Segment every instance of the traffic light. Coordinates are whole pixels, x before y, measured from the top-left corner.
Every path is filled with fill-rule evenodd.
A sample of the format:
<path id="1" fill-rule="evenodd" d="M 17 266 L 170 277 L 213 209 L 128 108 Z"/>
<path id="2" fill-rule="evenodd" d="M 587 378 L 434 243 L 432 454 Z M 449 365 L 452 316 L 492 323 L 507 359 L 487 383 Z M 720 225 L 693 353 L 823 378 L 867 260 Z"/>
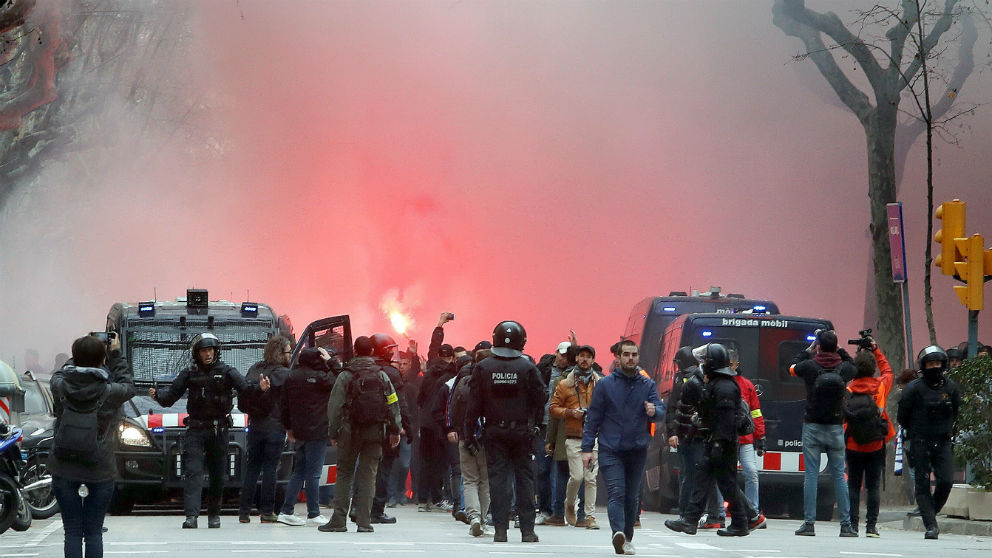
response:
<path id="1" fill-rule="evenodd" d="M 934 264 L 940 268 L 942 273 L 946 275 L 956 275 L 955 264 L 963 260 L 955 244 L 955 238 L 965 238 L 965 220 L 966 204 L 957 199 L 950 202 L 945 202 L 936 208 L 935 216 L 943 221 L 942 228 L 935 233 L 934 240 L 941 245 L 941 253 L 937 255 Z"/>
<path id="2" fill-rule="evenodd" d="M 956 274 L 967 284 L 954 286 L 954 289 L 962 303 L 970 310 L 983 310 L 983 293 L 985 273 L 985 259 L 992 259 L 984 249 L 982 235 L 976 234 L 968 238 L 956 238 L 955 242 L 958 252 L 967 260 L 963 262 L 955 262 Z"/>

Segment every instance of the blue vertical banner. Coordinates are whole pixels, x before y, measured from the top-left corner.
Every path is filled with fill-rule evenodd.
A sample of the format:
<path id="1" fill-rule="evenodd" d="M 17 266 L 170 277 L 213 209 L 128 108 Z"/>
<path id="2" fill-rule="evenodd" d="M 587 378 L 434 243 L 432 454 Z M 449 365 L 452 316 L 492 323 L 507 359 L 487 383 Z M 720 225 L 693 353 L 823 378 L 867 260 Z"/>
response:
<path id="1" fill-rule="evenodd" d="M 890 244 L 893 283 L 904 283 L 907 278 L 907 273 L 905 251 L 905 242 L 903 222 L 902 202 L 890 203 L 886 205 L 888 229 L 888 233 Z"/>

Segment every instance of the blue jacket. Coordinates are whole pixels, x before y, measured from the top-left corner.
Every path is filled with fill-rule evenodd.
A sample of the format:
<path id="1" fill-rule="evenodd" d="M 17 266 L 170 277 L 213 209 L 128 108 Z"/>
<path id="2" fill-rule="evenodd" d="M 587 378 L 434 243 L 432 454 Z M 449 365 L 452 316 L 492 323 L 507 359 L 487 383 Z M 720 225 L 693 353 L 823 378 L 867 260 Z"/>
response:
<path id="1" fill-rule="evenodd" d="M 649 423 L 663 420 L 665 413 L 665 404 L 659 399 L 655 382 L 639 373 L 629 378 L 617 367 L 613 373 L 599 381 L 593 395 L 585 422 L 581 447 L 583 452 L 592 452 L 598 435 L 599 451 L 626 451 L 646 448 L 650 440 Z M 644 401 L 655 404 L 656 410 L 654 417 L 648 417 L 644 408 Z"/>

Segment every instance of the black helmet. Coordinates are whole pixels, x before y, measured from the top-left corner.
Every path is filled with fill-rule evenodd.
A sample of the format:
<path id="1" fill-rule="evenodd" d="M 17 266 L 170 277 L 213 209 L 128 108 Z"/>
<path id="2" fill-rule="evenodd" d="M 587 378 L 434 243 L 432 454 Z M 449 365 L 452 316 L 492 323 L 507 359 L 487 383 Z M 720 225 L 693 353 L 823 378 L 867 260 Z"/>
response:
<path id="1" fill-rule="evenodd" d="M 522 325 L 514 321 L 502 321 L 494 328 L 493 335 L 493 345 L 491 350 L 493 354 L 503 357 L 518 357 L 522 355 L 522 350 L 527 340 L 526 333 Z"/>
<path id="2" fill-rule="evenodd" d="M 370 339 L 373 349 L 373 356 L 385 359 L 390 359 L 392 356 L 392 350 L 397 347 L 397 343 L 389 335 L 382 333 L 375 333 Z"/>
<path id="3" fill-rule="evenodd" d="M 693 349 L 693 355 L 700 364 L 704 373 L 713 374 L 720 374 L 728 376 L 735 376 L 736 372 L 729 367 L 729 356 L 727 351 L 723 345 L 716 343 L 710 343 Z"/>
<path id="4" fill-rule="evenodd" d="M 938 361 L 942 364 L 941 369 L 946 369 L 948 365 L 949 359 L 948 354 L 940 347 L 936 345 L 930 345 L 921 350 L 917 358 L 917 364 L 918 370 L 924 370 L 926 363 L 932 361 Z"/>
<path id="5" fill-rule="evenodd" d="M 219 340 L 213 333 L 205 332 L 194 337 L 191 343 L 191 350 L 194 361 L 199 362 L 199 357 L 198 353 L 200 349 L 207 348 L 215 348 L 215 359 L 218 359 L 221 342 Z"/>
<path id="6" fill-rule="evenodd" d="M 684 346 L 679 349 L 674 356 L 674 360 L 679 369 L 684 371 L 696 365 L 697 361 L 693 355 L 693 349 L 689 346 Z"/>
<path id="7" fill-rule="evenodd" d="M 965 352 L 961 349 L 957 347 L 949 347 L 945 352 L 949 360 L 954 360 L 952 359 L 961 360 L 965 360 L 966 356 Z"/>

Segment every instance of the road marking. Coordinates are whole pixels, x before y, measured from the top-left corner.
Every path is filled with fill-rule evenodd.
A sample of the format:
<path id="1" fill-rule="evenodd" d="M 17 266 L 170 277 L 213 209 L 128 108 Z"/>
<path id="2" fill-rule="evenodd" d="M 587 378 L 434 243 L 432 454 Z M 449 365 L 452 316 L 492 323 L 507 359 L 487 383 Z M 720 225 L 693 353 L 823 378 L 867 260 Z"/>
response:
<path id="1" fill-rule="evenodd" d="M 361 552 L 370 553 L 387 553 L 385 552 L 394 553 L 423 553 L 427 550 L 409 549 L 396 550 L 394 549 L 362 549 Z"/>
<path id="2" fill-rule="evenodd" d="M 26 557 L 39 556 L 39 553 L 34 553 L 30 554 L 0 554 L 0 557 Z"/>
<path id="3" fill-rule="evenodd" d="M 56 520 L 46 527 L 36 536 L 24 545 L 25 548 L 39 546 L 39 544 L 53 532 L 62 526 L 61 520 Z M 4 555 L 7 556 L 17 556 L 15 555 Z"/>
<path id="4" fill-rule="evenodd" d="M 246 550 L 232 550 L 229 552 L 236 553 L 266 553 L 270 554 L 274 551 L 270 549 L 248 549 Z M 290 553 L 296 553 L 296 550 L 285 550 L 281 552 Z"/>
<path id="5" fill-rule="evenodd" d="M 855 552 L 851 551 L 842 551 L 838 554 L 853 555 L 875 556 L 892 557 L 902 557 L 902 554 L 882 553 Z"/>
<path id="6" fill-rule="evenodd" d="M 104 554 L 134 554 L 134 551 L 104 551 Z M 166 553 L 171 552 L 168 550 L 143 550 L 142 553 Z"/>
<path id="7" fill-rule="evenodd" d="M 260 545 L 292 545 L 297 543 L 292 541 L 233 541 L 228 544 L 239 545 L 253 545 L 251 546 Z"/>
<path id="8" fill-rule="evenodd" d="M 689 543 L 675 542 L 676 545 L 686 548 L 696 550 L 720 550 L 719 548 L 705 543 Z"/>
<path id="9" fill-rule="evenodd" d="M 107 546 L 148 546 L 153 545 L 162 546 L 170 544 L 166 542 L 105 542 L 104 545 Z"/>

